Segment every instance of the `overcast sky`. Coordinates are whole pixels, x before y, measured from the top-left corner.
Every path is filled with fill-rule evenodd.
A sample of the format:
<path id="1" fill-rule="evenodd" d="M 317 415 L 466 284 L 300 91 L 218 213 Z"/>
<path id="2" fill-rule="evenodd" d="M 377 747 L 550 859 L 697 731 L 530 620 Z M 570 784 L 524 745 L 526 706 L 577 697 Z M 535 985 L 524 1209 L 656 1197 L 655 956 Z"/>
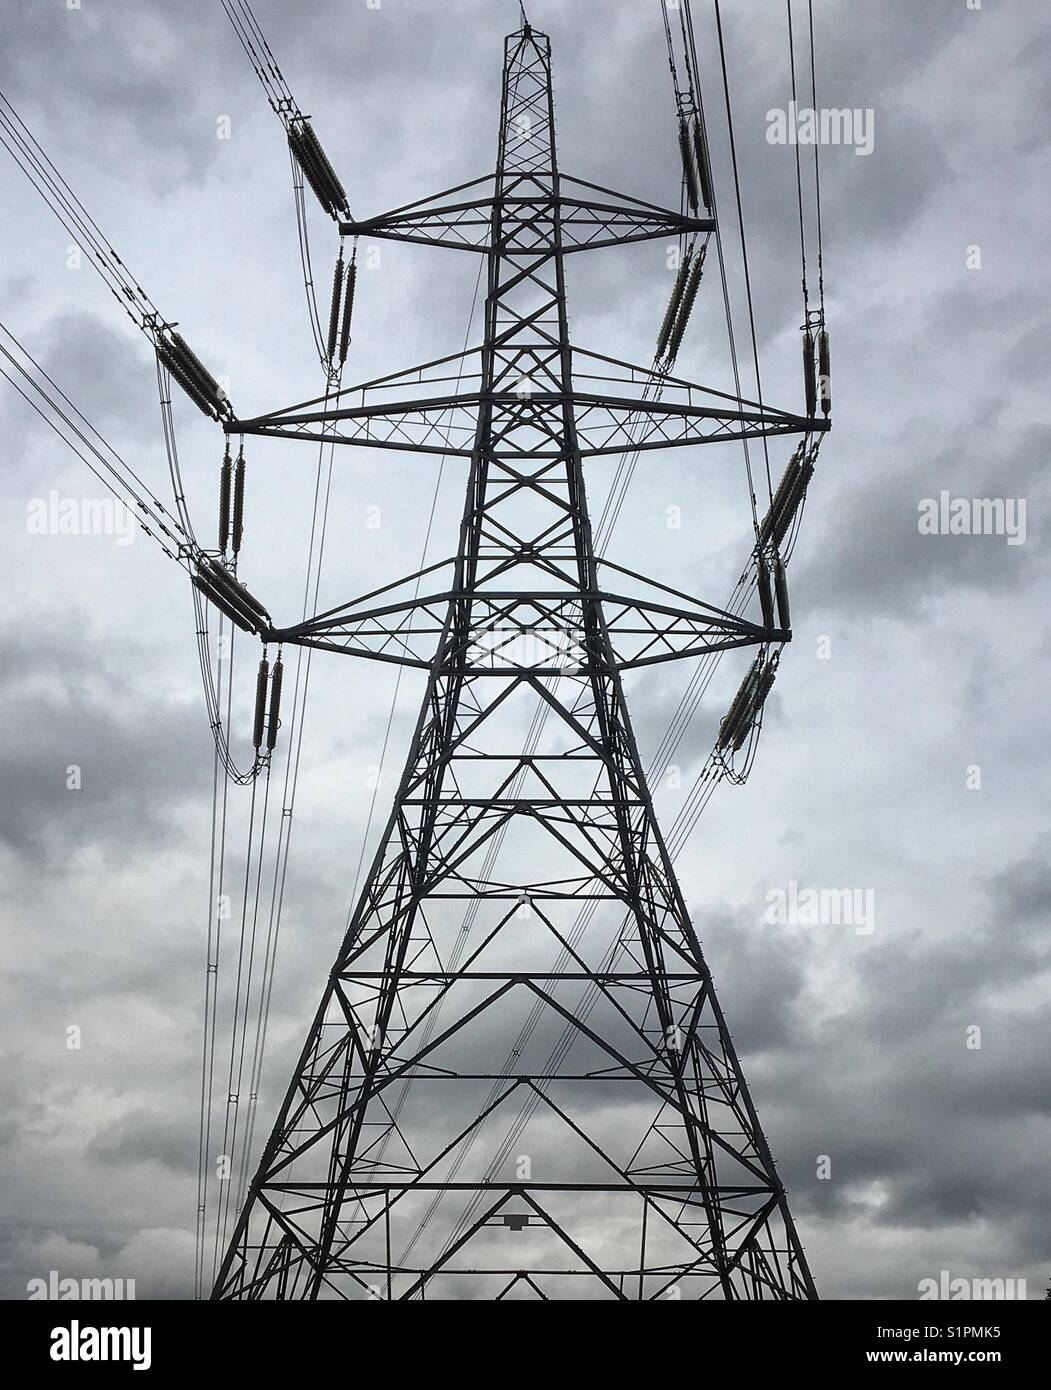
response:
<path id="1" fill-rule="evenodd" d="M 815 0 L 821 105 L 874 112 L 874 151 L 823 150 L 825 239 L 835 410 L 792 566 L 794 628 L 750 782 L 719 789 L 679 862 L 682 881 L 822 1296 L 914 1298 L 924 1277 L 1024 1277 L 1037 1298 L 1051 1275 L 1049 1024 L 1048 591 L 1044 562 L 1048 420 L 1047 90 L 1051 35 L 1039 0 Z M 29 534 L 33 499 L 99 495 L 84 467 L 1 382 L 3 583 L 1 606 L 3 916 L 0 1293 L 13 1298 L 46 1273 L 136 1277 L 140 1296 L 191 1294 L 211 761 L 185 576 L 147 540 Z M 216 0 L 4 1 L 0 84 L 138 279 L 250 416 L 316 394 L 319 371 L 306 324 L 284 136 Z M 293 7 L 260 0 L 255 10 L 301 107 L 310 114 L 360 216 L 376 213 L 484 173 L 494 162 L 502 38 L 517 22 L 517 0 L 325 0 Z M 263 1139 L 344 926 L 395 674 L 333 655 L 315 659 L 258 1140 Z M 69 239 L 6 154 L 0 173 L 7 227 L 0 276 L 0 314 L 91 421 L 167 497 L 152 356 L 90 268 L 67 269 Z M 566 172 L 665 203 L 677 203 L 677 154 L 658 0 L 530 0 L 532 22 L 552 35 L 561 163 Z M 724 0 L 766 398 L 800 409 L 798 244 L 793 151 L 766 143 L 767 110 L 788 103 L 787 45 L 781 0 Z M 693 450 L 642 457 L 609 556 L 721 604 L 748 554 L 748 524 L 737 456 Z M 323 608 L 418 567 L 435 478 L 434 459 L 346 449 L 337 460 Z M 379 269 L 361 276 L 352 381 L 463 347 L 477 266 L 470 257 L 385 244 Z M 310 449 L 253 442 L 243 572 L 279 619 L 298 613 L 315 465 Z M 661 244 L 576 259 L 569 292 L 575 342 L 647 363 L 669 288 Z M 953 497 L 1026 499 L 1025 544 L 999 536 L 921 536 L 917 507 L 946 489 Z M 790 883 L 873 892 L 874 931 L 768 924 L 768 894 Z M 210 538 L 221 441 L 202 416 L 178 400 L 179 439 L 194 524 Z M 684 375 L 725 390 L 729 366 L 714 276 L 677 364 Z M 644 757 L 655 749 L 690 674 L 686 662 L 629 689 Z M 679 754 L 688 788 L 747 662 L 726 662 Z M 732 208 L 708 0 L 694 0 L 724 210 Z M 382 819 L 417 710 L 421 683 L 403 679 L 376 816 Z M 430 559 L 450 551 L 465 475 L 455 460 L 443 472 Z M 310 208 L 318 283 L 328 282 L 336 236 Z M 234 736 L 245 742 L 255 654 L 241 663 Z M 685 793 L 660 785 L 657 812 L 670 825 Z M 589 480 L 597 512 L 609 470 Z M 682 507 L 682 530 L 665 529 L 670 505 Z"/>

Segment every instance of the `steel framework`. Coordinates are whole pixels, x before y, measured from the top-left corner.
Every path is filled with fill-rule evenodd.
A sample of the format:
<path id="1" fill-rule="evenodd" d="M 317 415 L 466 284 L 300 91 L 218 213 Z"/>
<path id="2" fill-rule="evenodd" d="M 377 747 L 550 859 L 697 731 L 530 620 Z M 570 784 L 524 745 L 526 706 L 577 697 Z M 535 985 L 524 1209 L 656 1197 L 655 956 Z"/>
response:
<path id="1" fill-rule="evenodd" d="M 566 256 L 595 248 L 710 229 L 715 225 L 561 176 L 556 157 L 549 40 L 526 23 L 506 41 L 496 175 L 342 230 L 474 251 L 487 259 L 486 329 L 479 349 L 263 417 L 227 422 L 227 432 L 328 439 L 360 446 L 462 454 L 471 465 L 456 557 L 295 627 L 262 626 L 263 639 L 331 649 L 427 669 L 427 691 L 390 818 L 218 1274 L 213 1298 L 816 1298 L 815 1287 L 655 816 L 622 690 L 624 670 L 730 647 L 784 643 L 790 632 L 743 619 L 595 558 L 581 461 L 607 452 L 826 430 L 828 420 L 793 415 L 664 376 L 665 400 L 645 395 L 656 373 L 571 347 L 564 280 Z"/>

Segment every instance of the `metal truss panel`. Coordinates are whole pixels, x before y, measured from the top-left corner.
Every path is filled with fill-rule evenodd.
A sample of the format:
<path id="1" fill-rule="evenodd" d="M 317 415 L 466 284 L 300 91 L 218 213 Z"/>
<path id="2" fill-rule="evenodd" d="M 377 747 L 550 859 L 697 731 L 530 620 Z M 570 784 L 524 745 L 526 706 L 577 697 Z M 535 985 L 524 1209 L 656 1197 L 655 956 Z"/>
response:
<path id="1" fill-rule="evenodd" d="M 470 473 L 456 557 L 274 637 L 416 664 L 428 670 L 427 690 L 391 815 L 224 1258 L 213 1296 L 225 1299 L 806 1299 L 817 1294 L 657 821 L 622 691 L 621 670 L 674 655 L 786 638 L 594 558 L 582 465 L 584 455 L 626 446 L 618 412 L 639 409 L 611 393 L 581 395 L 573 385 L 563 259 L 581 243 L 585 202 L 567 193 L 556 164 L 549 42 L 527 25 L 507 40 L 497 172 L 487 221 L 460 220 L 488 257 L 486 326 L 469 444 Z M 812 423 L 774 412 L 713 414 L 681 401 L 675 409 L 651 409 L 644 427 L 671 443 L 686 429 L 800 431 Z M 449 203 L 389 216 L 390 235 L 452 225 Z M 259 432 L 280 433 L 319 423 L 293 412 L 279 429 L 259 421 Z M 503 385 L 528 364 L 532 394 L 519 397 Z M 638 205 L 636 231 L 655 212 Z"/>

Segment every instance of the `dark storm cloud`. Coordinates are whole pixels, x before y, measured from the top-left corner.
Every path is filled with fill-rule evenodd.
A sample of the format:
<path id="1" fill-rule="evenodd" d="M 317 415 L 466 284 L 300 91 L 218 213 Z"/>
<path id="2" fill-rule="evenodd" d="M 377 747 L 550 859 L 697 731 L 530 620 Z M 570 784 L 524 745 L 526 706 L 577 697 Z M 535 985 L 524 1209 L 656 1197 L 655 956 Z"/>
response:
<path id="1" fill-rule="evenodd" d="M 219 148 L 215 135 L 215 117 L 227 107 L 216 107 L 215 98 L 224 85 L 226 22 L 218 5 L 196 0 L 176 6 L 143 6 L 132 0 L 109 0 L 100 5 L 88 0 L 73 8 L 61 0 L 45 0 L 34 4 L 9 7 L 5 17 L 5 92 L 37 138 L 43 140 L 42 128 L 60 135 L 79 166 L 118 168 L 128 177 L 144 180 L 154 193 L 206 177 Z M 196 34 L 192 77 L 182 64 L 189 35 Z M 41 71 L 47 72 L 46 90 L 41 88 Z"/>
<path id="2" fill-rule="evenodd" d="M 8 635 L 0 645 L 0 685 L 6 710 L 25 732 L 17 742 L 5 744 L 0 760 L 5 792 L 0 811 L 0 837 L 11 849 L 36 858 L 101 839 L 130 851 L 177 834 L 176 811 L 182 803 L 199 799 L 208 784 L 207 766 L 199 760 L 187 764 L 177 749 L 184 738 L 205 747 L 198 710 L 188 708 L 173 722 L 170 700 L 129 700 L 125 667 L 96 668 L 87 681 L 70 655 L 73 644 L 55 627 L 34 637 Z M 69 788 L 70 768 L 79 769 L 80 789 Z M 120 654 L 121 663 L 135 658 L 127 649 Z"/>
<path id="3" fill-rule="evenodd" d="M 1044 1215 L 1046 1179 L 1030 1141 L 1051 1116 L 1051 1099 L 1046 1082 L 1046 1036 L 1051 1019 L 1047 1004 L 1011 1005 L 1010 991 L 1028 987 L 1051 967 L 1051 927 L 1046 837 L 1023 858 L 974 888 L 980 907 L 978 923 L 963 921 L 947 940 L 929 941 L 919 929 L 893 941 L 872 943 L 855 965 L 858 1004 L 827 1024 L 812 1025 L 799 995 L 793 1002 L 794 1027 L 783 1045 L 751 1073 L 769 1129 L 780 1136 L 776 1148 L 796 1209 L 828 1222 L 835 1214 L 894 1232 L 929 1230 L 935 1267 L 953 1243 L 953 1225 L 974 1221 L 990 1222 L 988 1268 L 1010 1267 L 1012 1248 L 1024 1263 L 1045 1245 L 1051 1226 Z M 733 999 L 742 965 L 731 951 L 719 976 L 725 998 Z M 746 1011 L 734 1029 L 749 1069 L 754 1021 Z M 902 1265 L 898 1296 L 914 1296 L 915 1281 L 930 1270 Z M 832 1182 L 816 1181 L 814 1165 L 819 1153 L 832 1159 Z M 1024 1232 L 1019 1212 L 1031 1211 L 1040 1233 Z M 967 1047 L 968 1028 L 982 1028 L 981 1048 Z M 874 1209 L 865 1193 L 874 1184 L 882 1194 Z M 795 949 L 812 950 L 815 943 L 797 939 Z M 724 946 L 740 938 L 731 932 L 720 938 Z"/>
<path id="4" fill-rule="evenodd" d="M 952 445 L 918 421 L 896 434 L 885 449 L 886 471 L 878 470 L 860 483 L 833 513 L 819 498 L 809 513 L 828 527 L 817 554 L 800 556 L 797 582 L 805 594 L 819 596 L 822 609 L 839 609 L 852 616 L 899 615 L 928 607 L 947 593 L 1016 591 L 1034 582 L 1040 572 L 1040 497 L 1051 438 L 1047 429 L 1032 426 L 1019 440 L 1011 430 L 1001 431 L 987 418 L 963 422 Z M 928 535 L 920 532 L 921 502 L 939 505 L 943 491 L 952 499 L 1008 498 L 1026 501 L 1026 535 L 1024 544 L 1009 544 L 1005 535 Z M 966 441 L 979 437 L 988 442 L 980 450 L 969 449 Z M 913 465 L 908 474 L 897 471 L 899 459 Z"/>
<path id="5" fill-rule="evenodd" d="M 149 396 L 155 373 L 153 359 L 145 343 L 111 327 L 89 314 L 69 314 L 54 317 L 27 345 L 51 377 L 58 382 L 74 404 L 91 398 L 90 420 L 106 434 L 111 430 L 153 443 L 160 412 Z"/>
<path id="6" fill-rule="evenodd" d="M 63 313 L 28 333 L 21 329 L 16 335 L 44 372 L 59 385 L 74 408 L 70 413 L 77 428 L 84 429 L 83 422 L 75 417 L 75 410 L 81 410 L 95 427 L 117 444 L 123 453 L 126 440 L 154 446 L 159 412 L 149 392 L 156 375 L 145 345 L 103 323 L 91 313 Z M 12 401 L 7 444 L 11 459 L 4 486 L 8 492 L 14 483 L 36 481 L 31 494 L 41 495 L 41 457 L 52 466 L 52 481 L 72 468 L 73 456 L 65 445 L 45 427 L 27 402 Z M 97 496 L 107 495 L 101 482 L 90 482 L 86 471 L 82 477 Z M 5 363 L 12 376 L 25 390 L 25 381 Z"/>
<path id="7" fill-rule="evenodd" d="M 89 1159 L 104 1164 L 144 1163 L 157 1165 L 181 1176 L 188 1177 L 196 1172 L 195 1156 L 187 1140 L 186 1130 L 180 1112 L 137 1112 L 125 1117 L 100 1132 L 88 1145 L 86 1154 Z"/>
<path id="8" fill-rule="evenodd" d="M 772 927 L 756 930 L 743 930 L 730 914 L 702 912 L 695 914 L 694 924 L 712 966 L 722 980 L 721 967 L 726 963 L 732 981 L 728 986 L 733 1002 L 732 1014 L 734 1034 L 753 1054 L 793 1046 L 796 1032 L 792 1011 L 804 982 L 804 963 L 782 933 Z"/>

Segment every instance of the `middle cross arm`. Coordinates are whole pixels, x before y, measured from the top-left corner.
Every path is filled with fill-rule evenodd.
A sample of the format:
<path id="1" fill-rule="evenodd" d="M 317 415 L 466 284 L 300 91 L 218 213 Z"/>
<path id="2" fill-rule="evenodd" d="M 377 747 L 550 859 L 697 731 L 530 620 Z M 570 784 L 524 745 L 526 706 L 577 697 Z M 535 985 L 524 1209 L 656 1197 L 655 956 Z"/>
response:
<path id="1" fill-rule="evenodd" d="M 528 223 L 531 208 L 536 207 L 536 244 L 529 249 L 541 257 L 552 253 L 547 231 L 552 205 L 559 211 L 563 254 L 688 233 L 715 231 L 713 219 L 692 217 L 577 179 L 562 175 L 556 195 L 537 186 L 535 180 L 525 175 L 509 183 L 499 196 L 500 206 L 515 209 L 517 229 Z M 341 222 L 340 229 L 344 235 L 372 237 L 488 254 L 497 249 L 492 244 L 493 211 L 497 196 L 492 176 L 461 184 L 444 192 L 367 220 Z"/>

